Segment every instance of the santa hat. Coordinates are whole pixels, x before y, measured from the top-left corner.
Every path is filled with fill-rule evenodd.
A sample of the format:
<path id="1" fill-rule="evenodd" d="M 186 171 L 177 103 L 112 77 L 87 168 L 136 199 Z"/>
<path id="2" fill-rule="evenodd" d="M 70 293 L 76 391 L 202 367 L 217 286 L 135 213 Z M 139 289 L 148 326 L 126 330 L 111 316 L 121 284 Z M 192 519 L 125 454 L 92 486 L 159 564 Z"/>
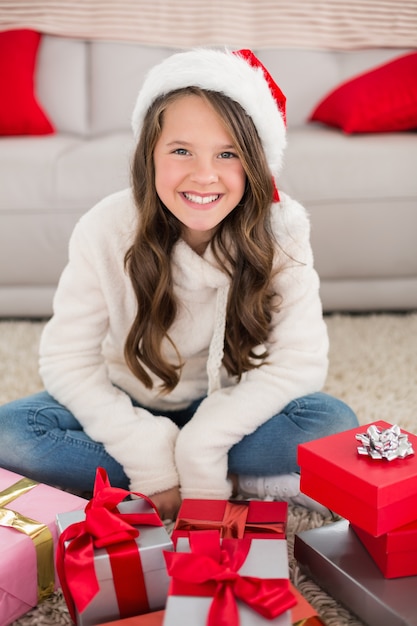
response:
<path id="1" fill-rule="evenodd" d="M 151 69 L 146 77 L 137 99 L 132 118 L 132 125 L 135 139 L 138 140 L 146 113 L 155 99 L 174 90 L 191 86 L 222 93 L 240 104 L 245 111 L 252 119 L 259 135 L 274 182 L 275 191 L 273 200 L 277 201 L 279 197 L 275 184 L 275 180 L 281 170 L 286 140 L 285 97 L 266 69 L 250 50 L 229 51 L 201 48 L 172 55 Z"/>

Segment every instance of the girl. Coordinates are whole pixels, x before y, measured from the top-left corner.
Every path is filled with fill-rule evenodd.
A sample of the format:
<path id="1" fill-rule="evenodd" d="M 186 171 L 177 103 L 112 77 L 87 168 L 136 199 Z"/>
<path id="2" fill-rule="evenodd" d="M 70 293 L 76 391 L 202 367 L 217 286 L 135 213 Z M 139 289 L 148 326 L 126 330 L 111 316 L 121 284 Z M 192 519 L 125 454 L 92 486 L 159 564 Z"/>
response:
<path id="1" fill-rule="evenodd" d="M 246 497 L 272 497 L 323 510 L 300 492 L 296 458 L 297 444 L 357 426 L 356 416 L 345 404 L 320 392 L 326 378 L 328 341 L 309 239 L 309 223 L 304 208 L 276 188 L 285 144 L 285 97 L 253 53 L 199 49 L 173 55 L 150 71 L 139 94 L 132 120 L 137 145 L 132 165 L 132 187 L 104 199 L 80 219 L 70 240 L 69 261 L 62 275 L 54 301 L 54 315 L 45 327 L 40 346 L 40 373 L 47 391 L 12 402 L 0 409 L 0 466 L 44 482 L 80 490 L 92 490 L 97 466 L 105 467 L 112 485 L 150 495 L 163 518 L 174 518 L 183 497 L 225 499 L 242 492 Z"/>

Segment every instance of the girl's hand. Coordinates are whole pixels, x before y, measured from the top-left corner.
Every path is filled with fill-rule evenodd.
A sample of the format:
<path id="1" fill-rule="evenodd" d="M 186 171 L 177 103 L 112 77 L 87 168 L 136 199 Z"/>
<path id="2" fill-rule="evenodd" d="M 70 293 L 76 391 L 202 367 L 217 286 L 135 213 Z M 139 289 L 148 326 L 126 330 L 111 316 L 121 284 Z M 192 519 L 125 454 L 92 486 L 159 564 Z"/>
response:
<path id="1" fill-rule="evenodd" d="M 181 499 L 179 487 L 174 487 L 162 492 L 153 494 L 150 498 L 157 509 L 162 520 L 175 520 L 176 517 L 181 504 Z"/>

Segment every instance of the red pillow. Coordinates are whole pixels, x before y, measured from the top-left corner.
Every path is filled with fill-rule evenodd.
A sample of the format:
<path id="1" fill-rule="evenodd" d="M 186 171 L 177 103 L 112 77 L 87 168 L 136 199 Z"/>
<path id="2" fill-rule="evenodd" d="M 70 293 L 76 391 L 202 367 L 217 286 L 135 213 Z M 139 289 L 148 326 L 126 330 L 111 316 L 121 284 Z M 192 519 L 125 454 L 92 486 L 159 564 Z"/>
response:
<path id="1" fill-rule="evenodd" d="M 417 128 L 417 52 L 413 52 L 386 63 L 341 84 L 323 99 L 314 110 L 309 119 L 340 128 L 346 133 L 392 132 L 408 130 Z"/>
<path id="2" fill-rule="evenodd" d="M 54 128 L 38 102 L 35 94 L 34 73 L 38 49 L 41 37 L 40 33 L 26 29 L 0 32 L 0 135 L 40 135 L 54 133 Z"/>

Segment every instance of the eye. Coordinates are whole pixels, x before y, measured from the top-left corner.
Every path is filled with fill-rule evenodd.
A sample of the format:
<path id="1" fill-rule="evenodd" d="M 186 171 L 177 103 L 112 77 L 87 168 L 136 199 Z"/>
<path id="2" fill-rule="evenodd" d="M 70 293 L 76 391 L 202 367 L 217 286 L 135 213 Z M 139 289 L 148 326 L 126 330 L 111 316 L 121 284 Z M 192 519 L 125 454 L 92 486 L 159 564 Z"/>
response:
<path id="1" fill-rule="evenodd" d="M 221 153 L 220 153 L 219 157 L 222 159 L 228 159 L 237 158 L 237 154 L 234 153 L 229 151 L 225 151 Z"/>
<path id="2" fill-rule="evenodd" d="M 187 155 L 189 154 L 188 150 L 187 150 L 183 148 L 178 148 L 173 151 L 174 154 L 183 155 Z"/>

